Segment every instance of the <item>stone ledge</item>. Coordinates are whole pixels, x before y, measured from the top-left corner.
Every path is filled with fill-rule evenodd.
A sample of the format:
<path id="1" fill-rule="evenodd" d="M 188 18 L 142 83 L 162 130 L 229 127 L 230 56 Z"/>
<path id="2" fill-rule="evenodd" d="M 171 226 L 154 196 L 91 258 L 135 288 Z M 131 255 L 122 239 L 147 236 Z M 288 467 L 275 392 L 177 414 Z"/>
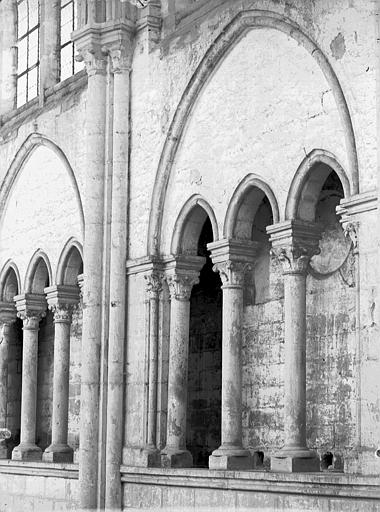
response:
<path id="1" fill-rule="evenodd" d="M 5 474 L 22 475 L 44 477 L 57 477 L 69 479 L 78 479 L 79 473 L 79 468 L 78 464 L 58 463 L 31 462 L 8 460 L 0 460 L 0 474 Z"/>
<path id="2" fill-rule="evenodd" d="M 259 471 L 218 471 L 195 469 L 142 468 L 121 466 L 121 479 L 123 483 L 133 483 L 143 485 L 216 489 L 232 491 L 246 491 L 281 494 L 311 495 L 325 497 L 363 499 L 380 499 L 380 486 L 378 477 L 369 477 L 332 472 L 328 473 L 287 473 Z"/>

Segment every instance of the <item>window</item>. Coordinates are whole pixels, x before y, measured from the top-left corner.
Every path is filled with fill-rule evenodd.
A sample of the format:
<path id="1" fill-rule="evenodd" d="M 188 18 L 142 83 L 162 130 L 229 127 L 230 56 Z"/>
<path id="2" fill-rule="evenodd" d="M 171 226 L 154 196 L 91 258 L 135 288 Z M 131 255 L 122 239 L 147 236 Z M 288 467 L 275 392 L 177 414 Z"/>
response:
<path id="1" fill-rule="evenodd" d="M 74 31 L 76 27 L 76 19 L 77 15 L 76 10 L 76 0 L 61 0 L 61 14 L 60 37 L 60 44 L 61 66 L 60 79 L 62 81 L 73 75 L 78 71 L 83 68 L 83 64 L 76 62 L 74 57 L 75 55 L 74 45 L 70 38 L 72 31 Z"/>
<path id="2" fill-rule="evenodd" d="M 17 76 L 17 107 L 21 106 L 38 95 L 39 83 L 39 6 L 38 0 L 17 0 L 17 41 L 18 53 Z"/>

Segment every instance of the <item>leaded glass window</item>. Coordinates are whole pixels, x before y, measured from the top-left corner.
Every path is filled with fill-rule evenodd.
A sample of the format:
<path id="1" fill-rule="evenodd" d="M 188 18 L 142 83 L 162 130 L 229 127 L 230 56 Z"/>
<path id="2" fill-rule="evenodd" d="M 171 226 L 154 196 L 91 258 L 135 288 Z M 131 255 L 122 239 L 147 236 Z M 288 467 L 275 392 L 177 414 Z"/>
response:
<path id="1" fill-rule="evenodd" d="M 37 96 L 39 92 L 39 0 L 17 0 L 17 46 L 18 50 L 17 69 L 17 107 L 19 107 Z"/>
<path id="2" fill-rule="evenodd" d="M 78 71 L 83 68 L 82 64 L 75 61 L 75 54 L 74 45 L 71 40 L 70 36 L 76 27 L 76 20 L 77 16 L 76 9 L 76 0 L 61 0 L 61 22 L 60 31 L 61 63 L 61 74 L 60 76 L 61 82 L 74 74 Z"/>

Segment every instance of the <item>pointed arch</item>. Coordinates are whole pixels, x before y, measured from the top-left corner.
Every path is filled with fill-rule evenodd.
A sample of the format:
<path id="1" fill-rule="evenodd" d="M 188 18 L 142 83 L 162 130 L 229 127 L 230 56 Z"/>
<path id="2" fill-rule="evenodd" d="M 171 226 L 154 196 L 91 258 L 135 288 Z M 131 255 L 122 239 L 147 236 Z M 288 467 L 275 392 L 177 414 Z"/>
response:
<path id="1" fill-rule="evenodd" d="M 49 259 L 45 252 L 40 249 L 38 249 L 33 255 L 30 261 L 26 272 L 24 288 L 25 293 L 44 293 L 44 288 L 53 284 L 52 270 Z"/>
<path id="2" fill-rule="evenodd" d="M 333 171 L 336 173 L 342 185 L 345 199 L 349 198 L 352 194 L 352 186 L 348 177 L 343 168 L 336 158 L 332 153 L 322 149 L 314 149 L 302 161 L 295 174 L 290 187 L 286 205 L 285 215 L 285 219 L 288 220 L 299 218 L 306 220 L 313 220 L 313 209 L 318 198 L 320 189 L 328 175 Z"/>
<path id="3" fill-rule="evenodd" d="M 4 265 L 0 273 L 0 301 L 7 302 L 11 302 L 13 298 L 11 300 L 11 295 L 15 296 L 21 293 L 21 281 L 19 271 L 17 266 L 12 260 L 8 260 Z M 15 288 L 15 293 L 10 293 L 9 287 Z"/>
<path id="4" fill-rule="evenodd" d="M 339 81 L 328 59 L 315 42 L 306 35 L 297 24 L 282 15 L 270 11 L 256 10 L 248 10 L 239 13 L 222 31 L 208 50 L 192 76 L 188 85 L 181 98 L 168 131 L 159 162 L 152 198 L 148 231 L 147 250 L 149 255 L 156 255 L 160 253 L 161 228 L 167 187 L 171 171 L 187 120 L 201 91 L 212 75 L 220 62 L 237 42 L 242 38 L 246 31 L 256 28 L 271 28 L 281 31 L 298 42 L 316 60 L 332 90 L 344 130 L 353 194 L 359 193 L 358 164 L 356 145 L 353 127 L 347 103 Z"/>
<path id="5" fill-rule="evenodd" d="M 214 241 L 219 240 L 219 231 L 215 215 L 213 210 L 207 201 L 197 194 L 189 198 L 181 210 L 175 224 L 171 246 L 171 253 L 174 255 L 182 254 L 191 252 L 195 248 L 197 248 L 197 244 L 200 233 L 207 216 L 210 220 L 212 228 Z"/>
<path id="6" fill-rule="evenodd" d="M 74 238 L 70 238 L 65 245 L 60 256 L 57 268 L 56 279 L 56 285 L 77 285 L 77 276 L 83 273 L 83 246 Z"/>
<path id="7" fill-rule="evenodd" d="M 273 218 L 273 223 L 277 223 L 280 219 L 278 203 L 272 189 L 260 178 L 254 174 L 250 174 L 241 181 L 235 190 L 228 206 L 224 226 L 224 238 L 235 238 L 235 227 L 238 220 L 240 211 L 243 203 L 249 193 L 253 193 L 255 197 L 249 198 L 254 202 L 256 198 L 256 205 L 251 206 L 256 209 L 258 208 L 263 197 L 266 196 L 271 206 Z M 254 215 L 255 214 L 250 215 L 253 221 Z M 253 192 L 256 190 L 256 194 Z"/>
<path id="8" fill-rule="evenodd" d="M 66 156 L 59 146 L 46 137 L 38 133 L 33 133 L 26 139 L 19 149 L 8 170 L 4 178 L 0 187 L 0 219 L 2 219 L 10 193 L 21 171 L 35 149 L 40 146 L 45 146 L 53 151 L 63 163 L 73 187 L 75 196 L 77 201 L 80 219 L 82 236 L 84 236 L 84 214 L 82 202 L 77 181 L 72 168 Z"/>

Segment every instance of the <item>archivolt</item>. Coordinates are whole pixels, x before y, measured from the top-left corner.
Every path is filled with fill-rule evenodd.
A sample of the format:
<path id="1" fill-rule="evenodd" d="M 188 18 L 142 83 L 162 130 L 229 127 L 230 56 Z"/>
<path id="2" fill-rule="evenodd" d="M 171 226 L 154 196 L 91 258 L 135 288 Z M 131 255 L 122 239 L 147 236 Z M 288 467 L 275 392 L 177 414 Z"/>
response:
<path id="1" fill-rule="evenodd" d="M 21 170 L 33 152 L 37 147 L 42 145 L 51 149 L 59 158 L 63 163 L 67 171 L 72 184 L 77 201 L 80 217 L 82 237 L 84 234 L 84 216 L 83 207 L 77 182 L 73 171 L 67 158 L 61 149 L 53 142 L 39 133 L 33 133 L 23 143 L 16 155 L 0 187 L 0 219 L 2 219 L 10 192 Z"/>
<path id="2" fill-rule="evenodd" d="M 153 192 L 148 233 L 148 255 L 158 254 L 160 250 L 161 226 L 167 186 L 178 146 L 187 120 L 195 102 L 200 92 L 222 59 L 247 30 L 255 28 L 271 28 L 276 29 L 292 37 L 310 53 L 322 70 L 332 90 L 344 129 L 352 186 L 353 195 L 359 192 L 357 154 L 354 133 L 349 110 L 342 89 L 335 73 L 327 58 L 317 45 L 305 34 L 301 31 L 300 27 L 290 20 L 276 13 L 259 10 L 252 10 L 239 13 L 225 28 L 206 53 L 193 75 L 180 101 L 170 126 L 160 159 Z"/>

